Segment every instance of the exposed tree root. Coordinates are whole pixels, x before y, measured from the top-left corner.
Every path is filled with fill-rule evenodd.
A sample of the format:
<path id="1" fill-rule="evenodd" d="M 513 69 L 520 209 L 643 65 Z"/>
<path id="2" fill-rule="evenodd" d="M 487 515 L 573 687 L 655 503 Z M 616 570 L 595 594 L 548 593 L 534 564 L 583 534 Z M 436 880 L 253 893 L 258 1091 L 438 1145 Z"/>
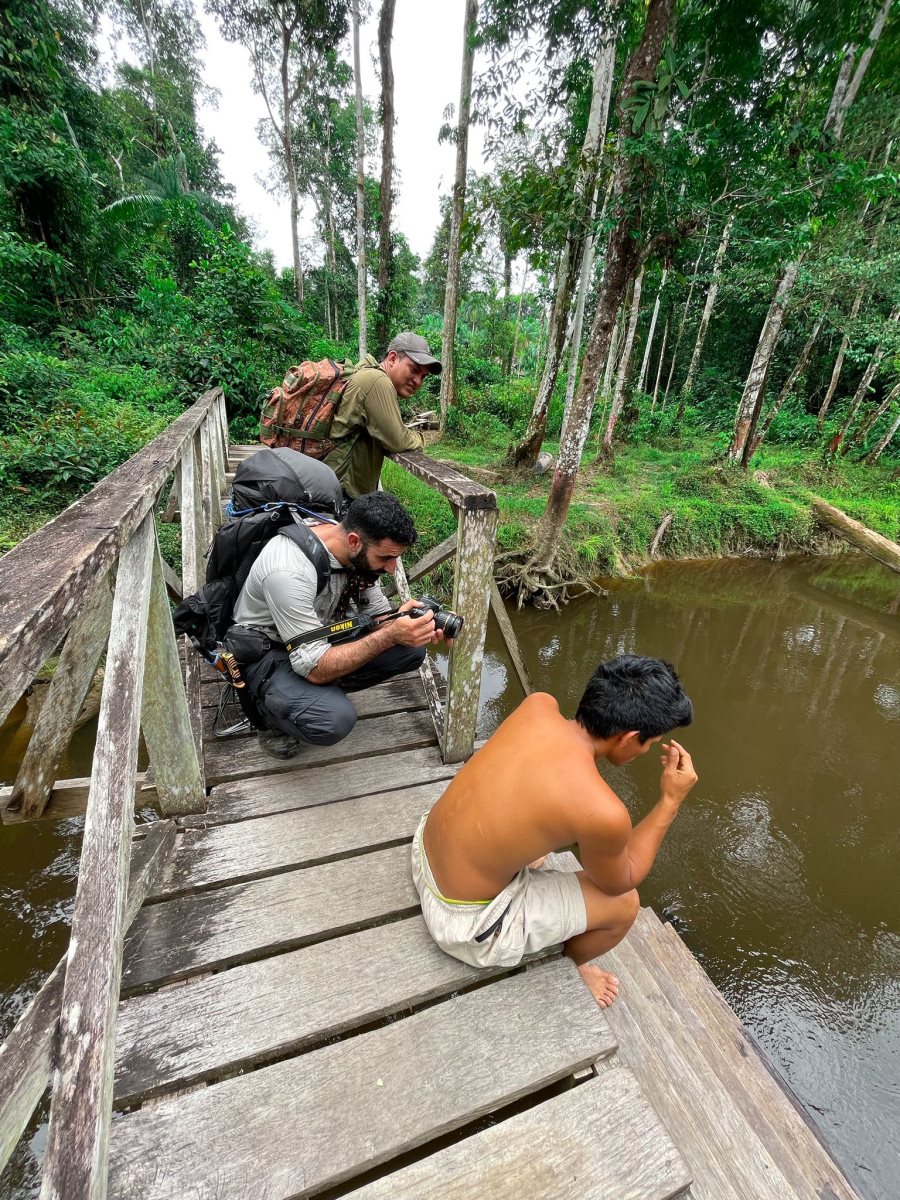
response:
<path id="1" fill-rule="evenodd" d="M 500 591 L 506 598 L 515 598 L 519 609 L 527 602 L 538 608 L 558 610 L 571 599 L 581 594 L 606 595 L 606 591 L 579 567 L 577 558 L 560 553 L 551 565 L 539 564 L 534 553 L 515 551 L 500 555 L 495 562 L 495 577 Z"/>

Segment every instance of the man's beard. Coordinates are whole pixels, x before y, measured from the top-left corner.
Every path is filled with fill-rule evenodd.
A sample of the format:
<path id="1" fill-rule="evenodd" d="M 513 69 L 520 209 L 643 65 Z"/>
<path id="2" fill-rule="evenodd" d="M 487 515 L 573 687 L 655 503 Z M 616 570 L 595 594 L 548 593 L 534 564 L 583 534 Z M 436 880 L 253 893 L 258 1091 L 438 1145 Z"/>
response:
<path id="1" fill-rule="evenodd" d="M 350 565 L 355 575 L 364 581 L 367 585 L 371 586 L 377 583 L 382 573 L 383 572 L 372 570 L 367 561 L 367 553 L 368 547 L 365 543 L 356 553 L 350 556 Z"/>

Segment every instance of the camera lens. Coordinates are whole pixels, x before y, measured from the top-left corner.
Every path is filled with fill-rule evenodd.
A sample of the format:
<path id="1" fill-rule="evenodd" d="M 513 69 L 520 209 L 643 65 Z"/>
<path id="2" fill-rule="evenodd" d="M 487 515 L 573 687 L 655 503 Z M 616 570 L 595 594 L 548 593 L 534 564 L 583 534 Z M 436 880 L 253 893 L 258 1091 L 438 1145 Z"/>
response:
<path id="1" fill-rule="evenodd" d="M 441 609 L 434 614 L 435 627 L 443 631 L 446 638 L 455 639 L 459 634 L 463 628 L 464 620 L 462 616 L 446 609 Z"/>

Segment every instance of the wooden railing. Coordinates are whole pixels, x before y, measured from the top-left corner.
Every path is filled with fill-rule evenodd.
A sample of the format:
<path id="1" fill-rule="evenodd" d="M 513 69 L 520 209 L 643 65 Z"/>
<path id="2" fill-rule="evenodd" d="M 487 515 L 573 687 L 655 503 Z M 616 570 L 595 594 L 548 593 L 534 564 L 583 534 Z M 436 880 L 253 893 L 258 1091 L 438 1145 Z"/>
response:
<path id="1" fill-rule="evenodd" d="M 206 805 L 201 752 L 199 673 L 189 655 L 186 694 L 166 593 L 181 586 L 162 562 L 156 535 L 155 508 L 172 473 L 181 510 L 184 589 L 199 586 L 202 555 L 220 521 L 227 452 L 227 430 L 222 392 L 207 393 L 166 431 L 86 495 L 0 561 L 0 722 L 5 718 L 43 664 L 58 652 L 56 669 L 7 804 L 21 817 L 38 817 L 46 807 L 83 700 L 105 651 L 106 660 L 68 955 L 40 991 L 0 1051 L 0 1168 L 5 1164 L 53 1073 L 49 1131 L 41 1195 L 48 1200 L 94 1200 L 105 1195 L 107 1150 L 112 1110 L 113 1054 L 124 935 L 175 835 L 172 821 L 161 821 L 135 842 L 134 816 L 140 732 L 147 745 L 154 798 L 164 816 L 202 811 Z"/>

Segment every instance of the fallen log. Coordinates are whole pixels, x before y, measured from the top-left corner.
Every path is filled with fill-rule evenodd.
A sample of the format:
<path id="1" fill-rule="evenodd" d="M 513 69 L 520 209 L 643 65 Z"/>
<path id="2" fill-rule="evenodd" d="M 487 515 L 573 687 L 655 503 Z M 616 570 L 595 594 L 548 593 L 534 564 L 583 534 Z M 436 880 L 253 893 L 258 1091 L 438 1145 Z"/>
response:
<path id="1" fill-rule="evenodd" d="M 814 513 L 821 523 L 836 531 L 854 546 L 875 558 L 896 572 L 900 573 L 900 545 L 870 529 L 820 498 L 813 496 L 811 502 Z"/>

